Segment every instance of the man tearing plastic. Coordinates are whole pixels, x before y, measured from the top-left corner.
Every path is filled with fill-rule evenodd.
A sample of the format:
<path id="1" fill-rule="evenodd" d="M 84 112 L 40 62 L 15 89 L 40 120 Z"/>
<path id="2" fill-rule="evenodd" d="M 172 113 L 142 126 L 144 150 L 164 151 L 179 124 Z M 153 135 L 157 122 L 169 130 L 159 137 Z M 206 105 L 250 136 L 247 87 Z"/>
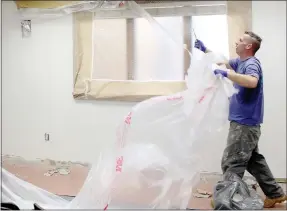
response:
<path id="1" fill-rule="evenodd" d="M 242 178 L 246 170 L 255 177 L 266 197 L 264 204 L 264 208 L 271 208 L 277 203 L 281 203 L 287 200 L 287 197 L 283 190 L 275 180 L 267 163 L 263 155 L 259 153 L 258 147 L 258 143 L 261 133 L 260 126 L 263 122 L 264 108 L 263 75 L 261 64 L 259 60 L 255 57 L 255 53 L 259 50 L 262 40 L 259 36 L 252 32 L 246 31 L 240 39 L 236 43 L 236 52 L 239 57 L 228 61 L 224 63 L 230 71 L 218 69 L 214 70 L 214 74 L 229 78 L 234 83 L 234 87 L 239 90 L 238 94 L 233 95 L 230 99 L 229 117 L 230 125 L 227 142 L 227 146 L 224 151 L 222 159 L 221 166 L 223 173 L 230 172 L 234 173 Z M 202 41 L 197 39 L 194 47 L 206 53 L 211 52 Z"/>

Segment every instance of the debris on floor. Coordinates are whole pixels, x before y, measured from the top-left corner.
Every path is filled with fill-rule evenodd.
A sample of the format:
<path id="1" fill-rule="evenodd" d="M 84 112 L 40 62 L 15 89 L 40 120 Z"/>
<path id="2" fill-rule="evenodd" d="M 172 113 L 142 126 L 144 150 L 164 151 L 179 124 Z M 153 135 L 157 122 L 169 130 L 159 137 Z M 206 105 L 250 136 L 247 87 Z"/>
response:
<path id="1" fill-rule="evenodd" d="M 65 168 L 61 168 L 57 171 L 59 171 L 59 174 L 64 175 L 68 175 L 70 172 L 70 170 Z"/>
<path id="2" fill-rule="evenodd" d="M 56 173 L 57 173 L 59 172 L 55 169 L 51 170 L 50 170 L 43 175 L 47 176 L 51 176 Z"/>
<path id="3" fill-rule="evenodd" d="M 212 195 L 212 193 L 206 191 L 201 189 L 197 189 L 197 191 L 196 189 L 197 193 L 193 193 L 193 196 L 197 198 L 210 198 Z"/>
<path id="4" fill-rule="evenodd" d="M 53 175 L 58 173 L 58 174 L 62 175 L 66 175 L 70 174 L 70 170 L 68 168 L 64 167 L 58 167 L 60 168 L 56 168 L 48 171 L 43 175 L 48 176 L 53 176 Z"/>

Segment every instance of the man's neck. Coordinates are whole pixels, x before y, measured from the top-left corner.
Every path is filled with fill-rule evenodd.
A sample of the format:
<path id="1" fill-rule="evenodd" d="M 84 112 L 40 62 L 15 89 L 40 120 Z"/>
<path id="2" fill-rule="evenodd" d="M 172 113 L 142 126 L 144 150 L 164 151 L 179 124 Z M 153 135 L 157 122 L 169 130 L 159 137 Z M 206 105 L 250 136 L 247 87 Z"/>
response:
<path id="1" fill-rule="evenodd" d="M 249 58 L 255 56 L 251 54 L 244 54 L 246 55 L 242 55 L 238 56 L 241 58 L 239 59 L 243 61 Z"/>

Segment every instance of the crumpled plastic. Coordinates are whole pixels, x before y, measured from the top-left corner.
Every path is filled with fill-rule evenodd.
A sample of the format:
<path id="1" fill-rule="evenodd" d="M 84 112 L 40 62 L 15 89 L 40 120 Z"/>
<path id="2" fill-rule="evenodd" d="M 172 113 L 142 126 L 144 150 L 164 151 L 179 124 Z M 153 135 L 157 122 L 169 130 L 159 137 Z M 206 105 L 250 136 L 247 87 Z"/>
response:
<path id="1" fill-rule="evenodd" d="M 74 199 L 70 202 L 19 179 L 2 169 L 2 200 L 9 202 L 15 202 L 21 209 L 31 208 L 34 202 L 46 209 L 53 208 L 64 209 L 74 209 L 145 208 L 153 209 L 186 208 L 192 192 L 192 188 L 197 182 L 200 165 L 200 153 L 196 145 L 206 133 L 213 133 L 218 131 L 227 121 L 229 98 L 236 91 L 228 79 L 215 76 L 213 72 L 216 62 L 220 62 L 214 53 L 205 54 L 193 48 L 193 57 L 188 74 L 187 82 L 188 90 L 168 96 L 158 96 L 139 103 L 133 107 L 131 111 L 123 120 L 117 132 L 117 138 L 114 148 L 107 149 L 92 167 L 81 190 Z"/>
<path id="2" fill-rule="evenodd" d="M 86 11 L 87 12 L 96 12 L 97 10 L 104 9 L 113 9 L 118 8 L 125 2 L 121 1 L 99 0 L 97 1 L 75 1 L 74 3 L 68 4 L 67 5 L 54 8 L 45 9 L 35 8 L 20 8 L 19 7 L 18 12 L 22 20 L 31 20 L 35 21 L 40 20 L 45 20 L 54 19 L 69 15 L 73 13 Z"/>
<path id="3" fill-rule="evenodd" d="M 252 187 L 248 187 L 248 185 L 239 177 L 237 175 L 230 172 L 227 172 L 224 176 L 223 181 L 219 181 L 215 187 L 213 197 L 214 210 L 263 210 L 264 203 L 262 199 L 258 193 Z"/>
<path id="4" fill-rule="evenodd" d="M 20 179 L 2 169 L 2 201 L 15 203 L 22 209 L 33 209 L 33 204 L 36 203 L 45 209 L 111 209 L 115 208 L 126 209 L 130 208 L 135 209 L 186 209 L 187 205 L 192 193 L 192 189 L 199 179 L 198 174 L 201 167 L 201 147 L 205 145 L 203 137 L 208 133 L 217 133 L 227 122 L 229 106 L 229 97 L 237 92 L 229 79 L 215 76 L 212 70 L 219 68 L 215 63 L 221 63 L 225 60 L 222 56 L 215 53 L 206 54 L 196 49 L 192 49 L 191 61 L 186 80 L 187 90 L 167 96 L 160 96 L 151 98 L 135 105 L 128 114 L 124 117 L 117 130 L 115 144 L 101 153 L 92 166 L 81 190 L 72 201 L 68 201 Z M 141 14 L 152 24 L 156 25 L 153 18 L 133 2 L 128 2 L 134 11 Z M 177 39 L 170 39 L 168 44 L 175 44 L 183 48 Z"/>

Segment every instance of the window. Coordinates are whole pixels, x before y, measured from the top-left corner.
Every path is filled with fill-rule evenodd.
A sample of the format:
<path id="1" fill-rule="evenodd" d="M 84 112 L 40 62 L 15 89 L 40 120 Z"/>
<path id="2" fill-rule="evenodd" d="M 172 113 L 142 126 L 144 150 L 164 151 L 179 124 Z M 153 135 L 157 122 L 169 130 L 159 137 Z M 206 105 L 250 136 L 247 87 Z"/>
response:
<path id="1" fill-rule="evenodd" d="M 140 80 L 144 81 L 149 80 L 183 80 L 184 76 L 183 61 L 183 49 L 178 48 L 165 33 L 154 27 L 144 18 L 137 18 L 133 19 L 94 19 L 93 42 L 93 73 L 92 75 L 94 79 L 127 80 Z M 157 17 L 156 20 L 173 36 L 178 37 L 183 46 L 183 24 L 182 17 Z"/>
<path id="2" fill-rule="evenodd" d="M 93 61 L 92 59 L 93 67 L 93 71 L 92 78 L 97 79 L 127 80 L 127 59 L 126 55 L 127 51 L 127 28 L 126 19 L 96 19 L 93 23 Z"/>
<path id="3" fill-rule="evenodd" d="M 134 62 L 133 60 L 134 75 L 133 80 L 183 80 L 184 75 L 183 62 L 183 48 L 181 49 L 176 46 L 165 33 L 163 33 L 152 25 L 144 18 L 136 18 L 134 24 L 134 29 L 133 33 L 134 37 Z M 183 47 L 183 21 L 182 17 L 158 17 L 154 19 L 160 23 L 172 37 L 178 37 Z"/>
<path id="4" fill-rule="evenodd" d="M 131 10 L 122 10 L 101 10 L 97 13 L 81 12 L 74 14 L 74 90 L 73 95 L 75 99 L 89 99 L 93 100 L 100 99 L 131 101 L 140 101 L 155 96 L 172 94 L 185 90 L 186 86 L 182 76 L 188 68 L 190 60 L 189 56 L 184 49 L 178 49 L 173 46 L 168 37 L 151 33 L 151 25 Z M 238 3 L 230 1 L 225 4 L 221 2 L 206 3 L 195 1 L 183 1 L 179 3 L 171 3 L 145 4 L 147 10 L 170 34 L 175 36 L 180 43 L 184 43 L 192 52 L 195 38 L 192 32 L 194 28 L 198 38 L 202 40 L 211 50 L 223 53 L 228 59 L 229 55 L 235 56 L 234 43 L 245 29 L 251 26 L 251 2 Z M 246 12 L 245 8 L 250 8 L 250 12 Z M 227 29 L 227 13 L 228 15 L 228 32 Z M 178 4 L 183 4 L 179 8 Z"/>
<path id="5" fill-rule="evenodd" d="M 159 81 L 165 80 L 170 81 L 180 81 L 184 79 L 185 72 L 184 57 L 184 49 L 179 47 L 162 31 L 156 26 L 151 25 L 145 18 L 136 18 L 134 19 L 94 19 L 93 44 L 93 79 L 100 79 L 118 80 Z M 168 17 L 156 17 L 155 20 L 173 37 L 183 45 L 184 41 L 189 43 L 189 47 L 192 48 L 195 40 L 194 33 L 191 33 L 193 27 L 197 37 L 203 41 L 211 50 L 222 53 L 227 58 L 229 58 L 228 40 L 227 31 L 227 19 L 226 15 L 209 15 L 205 16 L 192 16 L 188 31 L 184 31 L 185 18 L 180 16 Z M 189 32 L 189 40 L 184 40 L 184 35 Z"/>
<path id="6" fill-rule="evenodd" d="M 198 39 L 202 40 L 207 47 L 213 51 L 216 52 L 223 54 L 228 60 L 229 58 L 228 32 L 227 23 L 227 16 L 225 15 L 210 15 L 208 16 L 193 16 L 192 19 L 192 26 L 195 32 Z M 193 32 L 192 35 L 192 40 L 196 40 Z"/>

